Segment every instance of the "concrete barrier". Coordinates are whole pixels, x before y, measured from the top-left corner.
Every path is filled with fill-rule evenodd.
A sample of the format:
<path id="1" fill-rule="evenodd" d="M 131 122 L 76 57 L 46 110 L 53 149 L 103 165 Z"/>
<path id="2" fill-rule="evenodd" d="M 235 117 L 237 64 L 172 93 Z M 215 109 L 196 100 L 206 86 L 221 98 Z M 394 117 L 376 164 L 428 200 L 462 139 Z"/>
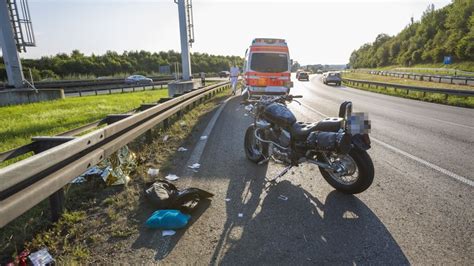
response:
<path id="1" fill-rule="evenodd" d="M 201 84 L 200 80 L 193 80 L 187 81 L 177 80 L 179 81 L 175 81 L 168 83 L 168 89 L 169 97 L 173 97 L 175 95 L 179 94 L 183 94 L 184 92 L 191 91 L 200 87 L 202 85 Z"/>
<path id="2" fill-rule="evenodd" d="M 7 90 L 0 91 L 0 106 L 14 105 L 19 104 L 32 103 L 36 102 L 49 101 L 59 99 L 63 99 L 65 98 L 63 89 L 43 89 L 36 91 L 32 89 L 13 89 Z"/>

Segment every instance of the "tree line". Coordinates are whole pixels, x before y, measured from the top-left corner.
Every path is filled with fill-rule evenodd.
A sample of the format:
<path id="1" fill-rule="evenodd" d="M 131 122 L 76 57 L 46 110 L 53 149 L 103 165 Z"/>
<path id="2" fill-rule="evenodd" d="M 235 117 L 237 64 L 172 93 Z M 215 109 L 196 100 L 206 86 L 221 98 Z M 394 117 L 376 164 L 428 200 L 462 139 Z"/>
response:
<path id="1" fill-rule="evenodd" d="M 354 68 L 371 68 L 392 65 L 402 65 L 409 66 L 421 63 L 442 63 L 445 56 L 451 56 L 455 62 L 474 60 L 474 0 L 453 0 L 452 3 L 441 9 L 435 10 L 434 5 L 430 5 L 423 14 L 420 21 L 413 21 L 403 29 L 400 33 L 395 36 L 390 36 L 386 34 L 379 34 L 373 43 L 365 44 L 351 54 L 350 59 L 350 66 Z"/>
<path id="2" fill-rule="evenodd" d="M 153 75 L 159 74 L 160 66 L 170 66 L 171 72 L 174 72 L 175 63 L 179 63 L 179 68 L 181 69 L 181 54 L 172 50 L 166 52 L 126 51 L 120 54 L 113 51 L 108 51 L 102 55 L 85 55 L 78 50 L 74 50 L 71 54 L 62 53 L 51 56 L 44 56 L 38 59 L 21 59 L 25 75 L 29 80 L 29 71 L 31 70 L 34 80 L 71 78 L 85 76 L 89 77 L 110 76 L 124 76 L 132 74 Z M 230 65 L 235 63 L 239 66 L 243 64 L 243 58 L 236 56 L 230 56 L 212 55 L 205 53 L 191 53 L 191 59 L 192 71 L 195 73 L 203 72 L 208 73 L 216 73 L 223 70 L 229 70 Z M 4 81 L 7 77 L 3 63 L 0 67 L 0 76 Z"/>

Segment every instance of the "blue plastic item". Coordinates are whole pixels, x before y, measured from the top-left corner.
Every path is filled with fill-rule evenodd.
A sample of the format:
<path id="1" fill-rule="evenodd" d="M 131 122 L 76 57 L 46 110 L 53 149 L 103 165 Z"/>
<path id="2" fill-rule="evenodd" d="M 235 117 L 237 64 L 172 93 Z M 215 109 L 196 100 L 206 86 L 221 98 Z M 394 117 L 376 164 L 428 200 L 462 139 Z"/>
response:
<path id="1" fill-rule="evenodd" d="M 177 210 L 158 210 L 153 213 L 147 220 L 145 224 L 148 228 L 157 229 L 178 229 L 182 228 L 186 226 L 191 216 L 186 214 L 181 213 L 181 211 Z"/>

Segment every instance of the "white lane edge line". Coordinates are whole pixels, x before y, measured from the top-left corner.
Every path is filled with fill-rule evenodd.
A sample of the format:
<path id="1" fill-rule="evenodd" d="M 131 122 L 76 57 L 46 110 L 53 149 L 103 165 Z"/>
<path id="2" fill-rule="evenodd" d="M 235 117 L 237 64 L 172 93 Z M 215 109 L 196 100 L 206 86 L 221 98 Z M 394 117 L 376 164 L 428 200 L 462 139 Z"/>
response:
<path id="1" fill-rule="evenodd" d="M 186 166 L 192 165 L 195 163 L 199 163 L 205 147 L 209 138 L 208 138 L 204 140 L 198 140 L 198 141 L 192 153 L 185 166 L 187 168 L 186 175 L 188 176 L 192 176 L 194 172 Z M 228 102 L 229 101 L 235 97 L 229 97 L 224 101 L 208 123 L 205 129 L 202 134 L 202 136 L 206 136 L 209 137 L 214 127 L 217 120 Z"/>
<path id="2" fill-rule="evenodd" d="M 464 177 L 456 174 L 448 170 L 427 161 L 409 153 L 399 149 L 391 145 L 384 142 L 373 137 L 370 139 L 381 145 L 393 151 L 405 156 L 426 166 L 430 168 L 448 176 L 459 181 L 472 187 L 474 187 L 474 181 Z M 307 105 L 302 103 L 302 105 L 310 110 L 319 114 L 326 117 L 328 116 Z"/>

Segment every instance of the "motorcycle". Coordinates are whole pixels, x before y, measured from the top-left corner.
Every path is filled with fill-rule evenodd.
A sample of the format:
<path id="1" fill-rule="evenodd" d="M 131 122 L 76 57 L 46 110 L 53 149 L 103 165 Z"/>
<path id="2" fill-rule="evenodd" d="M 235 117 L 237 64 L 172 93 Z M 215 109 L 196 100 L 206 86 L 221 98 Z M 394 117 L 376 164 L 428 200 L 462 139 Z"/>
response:
<path id="1" fill-rule="evenodd" d="M 367 151 L 370 147 L 370 139 L 368 133 L 371 121 L 362 119 L 360 114 L 352 114 L 352 103 L 348 101 L 342 103 L 339 109 L 339 117 L 330 117 L 314 123 L 297 122 L 294 115 L 286 105 L 294 101 L 300 104 L 296 99 L 303 96 L 284 95 L 276 97 L 263 97 L 257 100 L 248 99 L 242 102 L 246 109 L 254 118 L 254 122 L 246 129 L 244 145 L 246 156 L 249 160 L 259 164 L 267 163 L 271 159 L 278 163 L 284 164 L 285 168 L 274 180 L 286 174 L 290 169 L 303 163 L 309 163 L 317 165 L 323 177 L 332 187 L 344 193 L 351 194 L 361 193 L 370 187 L 374 178 L 374 168 L 373 163 Z"/>

